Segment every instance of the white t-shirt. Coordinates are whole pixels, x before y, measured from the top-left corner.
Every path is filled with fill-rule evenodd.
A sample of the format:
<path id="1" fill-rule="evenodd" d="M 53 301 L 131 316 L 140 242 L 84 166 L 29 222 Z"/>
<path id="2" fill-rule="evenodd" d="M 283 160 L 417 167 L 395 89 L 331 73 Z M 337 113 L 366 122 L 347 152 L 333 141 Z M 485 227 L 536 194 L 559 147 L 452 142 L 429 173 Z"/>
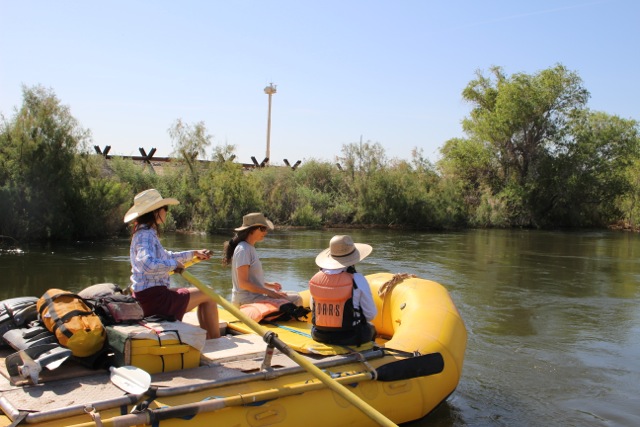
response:
<path id="1" fill-rule="evenodd" d="M 261 262 L 257 254 L 255 247 L 245 241 L 241 241 L 236 247 L 232 259 L 232 282 L 233 286 L 232 293 L 232 302 L 237 305 L 245 304 L 270 299 L 264 295 L 240 289 L 237 270 L 240 266 L 249 265 L 249 282 L 266 289 L 264 285 L 264 273 Z"/>
<path id="2" fill-rule="evenodd" d="M 236 247 L 232 259 L 232 282 L 233 286 L 232 293 L 232 301 L 236 306 L 257 302 L 271 301 L 278 306 L 287 301 L 299 306 L 302 305 L 302 299 L 298 292 L 292 291 L 280 291 L 285 294 L 280 298 L 274 298 L 263 294 L 240 289 L 237 270 L 240 266 L 249 265 L 249 281 L 258 286 L 265 289 L 265 294 L 268 288 L 265 286 L 264 273 L 261 262 L 257 254 L 255 247 L 245 241 L 241 241 Z"/>

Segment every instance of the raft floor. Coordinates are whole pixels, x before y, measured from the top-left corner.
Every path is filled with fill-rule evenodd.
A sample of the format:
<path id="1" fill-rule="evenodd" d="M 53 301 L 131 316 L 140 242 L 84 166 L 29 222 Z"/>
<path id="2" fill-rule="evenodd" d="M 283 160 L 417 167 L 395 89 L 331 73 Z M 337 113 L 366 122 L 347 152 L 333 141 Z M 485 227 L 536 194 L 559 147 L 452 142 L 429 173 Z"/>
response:
<path id="1" fill-rule="evenodd" d="M 14 411 L 14 417 L 18 411 L 36 412 L 39 417 L 49 412 L 66 411 L 75 406 L 80 412 L 89 405 L 99 409 L 113 405 L 112 401 L 123 398 L 127 394 L 111 382 L 109 372 L 104 369 L 97 370 L 87 368 L 72 360 L 68 360 L 54 371 L 42 370 L 39 385 L 13 385 L 9 379 L 4 360 L 14 349 L 0 349 L 0 405 L 5 412 Z M 237 381 L 249 380 L 262 381 L 266 375 L 261 369 L 267 345 L 260 336 L 253 334 L 241 334 L 239 335 L 226 335 L 216 340 L 207 340 L 201 355 L 201 362 L 199 367 L 189 369 L 152 374 L 152 386 L 158 387 L 158 395 L 170 395 L 172 390 L 183 389 L 172 394 L 186 393 L 187 389 L 216 387 Z M 298 364 L 275 349 L 271 362 L 272 374 L 287 374 L 305 371 Z M 321 368 L 337 365 L 356 360 L 357 355 L 318 356 L 301 354 L 305 358 Z M 191 323 L 195 320 L 185 316 L 185 321 Z M 374 358 L 380 355 L 365 355 L 365 358 Z"/>

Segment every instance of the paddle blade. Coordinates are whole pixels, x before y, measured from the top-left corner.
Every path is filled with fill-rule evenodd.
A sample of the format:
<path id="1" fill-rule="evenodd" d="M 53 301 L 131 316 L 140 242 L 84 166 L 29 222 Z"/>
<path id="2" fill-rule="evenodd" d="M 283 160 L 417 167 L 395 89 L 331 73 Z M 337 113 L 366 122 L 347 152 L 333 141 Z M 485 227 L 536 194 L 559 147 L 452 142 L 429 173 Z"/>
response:
<path id="1" fill-rule="evenodd" d="M 64 348 L 57 344 L 45 344 L 24 349 L 9 355 L 5 358 L 5 362 L 7 369 L 12 381 L 17 384 L 24 380 L 30 380 L 34 384 L 38 384 L 38 377 L 43 367 L 52 370 L 58 367 L 71 356 L 71 350 Z"/>
<path id="2" fill-rule="evenodd" d="M 61 366 L 72 354 L 71 350 L 61 347 L 56 344 L 51 344 L 47 345 L 42 345 L 23 350 L 28 353 L 33 353 L 33 357 L 37 357 L 35 361 L 49 370 L 54 370 Z M 43 351 L 40 352 L 34 351 L 43 347 Z"/>
<path id="3" fill-rule="evenodd" d="M 121 367 L 110 367 L 111 372 L 110 377 L 111 381 L 119 388 L 128 393 L 135 394 L 140 394 L 146 392 L 149 388 L 151 384 L 151 375 L 142 369 L 132 366 L 123 366 Z"/>
<path id="4" fill-rule="evenodd" d="M 441 353 L 431 353 L 424 355 L 418 356 L 405 359 L 383 365 L 376 369 L 377 373 L 377 379 L 381 381 L 394 381 L 414 378 L 436 374 L 442 372 L 444 368 L 444 361 Z"/>

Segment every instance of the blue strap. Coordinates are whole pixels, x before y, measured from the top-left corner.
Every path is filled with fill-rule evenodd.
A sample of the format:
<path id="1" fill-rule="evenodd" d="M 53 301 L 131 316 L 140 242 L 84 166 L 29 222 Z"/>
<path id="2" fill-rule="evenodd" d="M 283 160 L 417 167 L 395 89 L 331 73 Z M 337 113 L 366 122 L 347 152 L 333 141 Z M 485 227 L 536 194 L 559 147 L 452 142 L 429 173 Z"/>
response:
<path id="1" fill-rule="evenodd" d="M 310 334 L 289 327 L 273 322 L 269 322 L 269 324 L 273 325 L 279 328 L 304 336 L 308 338 L 312 338 Z"/>

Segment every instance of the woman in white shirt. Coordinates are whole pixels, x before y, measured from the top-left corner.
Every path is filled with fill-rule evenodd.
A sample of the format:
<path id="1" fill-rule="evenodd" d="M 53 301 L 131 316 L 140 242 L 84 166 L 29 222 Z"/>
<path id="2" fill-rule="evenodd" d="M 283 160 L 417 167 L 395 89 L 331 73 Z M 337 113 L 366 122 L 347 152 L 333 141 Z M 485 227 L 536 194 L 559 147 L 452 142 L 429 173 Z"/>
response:
<path id="1" fill-rule="evenodd" d="M 291 302 L 298 306 L 303 302 L 298 293 L 293 291 L 283 291 L 280 283 L 265 281 L 263 268 L 255 247 L 256 244 L 264 239 L 269 231 L 274 229 L 273 223 L 261 213 L 251 213 L 244 216 L 242 225 L 235 229 L 235 236 L 224 244 L 223 253 L 223 265 L 232 265 L 232 301 L 236 306 L 259 302 L 271 302 L 276 306 Z"/>

